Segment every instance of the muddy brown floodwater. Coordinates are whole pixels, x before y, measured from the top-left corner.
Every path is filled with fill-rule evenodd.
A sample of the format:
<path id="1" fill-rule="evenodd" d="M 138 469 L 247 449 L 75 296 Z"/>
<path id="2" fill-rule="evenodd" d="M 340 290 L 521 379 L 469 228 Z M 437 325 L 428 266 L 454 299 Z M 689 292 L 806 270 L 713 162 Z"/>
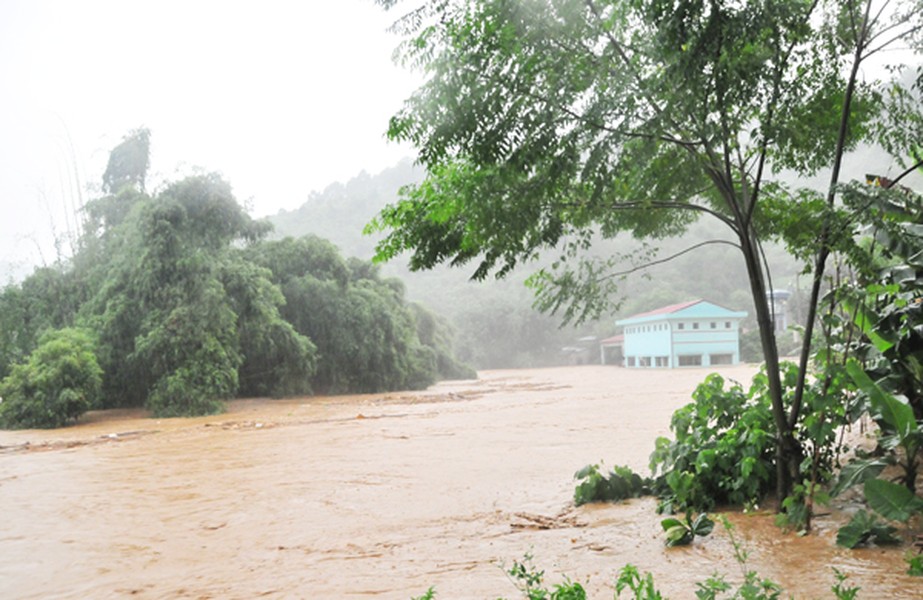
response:
<path id="1" fill-rule="evenodd" d="M 627 370 L 610 366 L 484 372 L 478 381 L 446 382 L 422 392 L 344 397 L 235 401 L 224 415 L 191 419 L 148 419 L 141 412 L 111 411 L 92 413 L 79 426 L 55 431 L 0 432 L 0 598 L 410 598 L 435 585 L 439 599 L 517 597 L 517 592 L 500 567 L 530 552 L 551 585 L 565 575 L 586 585 L 591 598 L 612 598 L 612 583 L 621 567 L 629 562 L 654 574 L 658 587 L 670 598 L 693 598 L 696 583 L 717 571 L 738 582 L 741 575 L 727 535 L 721 529 L 687 548 L 665 549 L 653 500 L 643 499 L 616 505 L 572 506 L 573 472 L 587 463 L 625 464 L 645 473 L 654 438 L 668 433 L 669 418 L 708 372 L 697 369 L 669 371 Z M 779 582 L 797 598 L 828 598 L 834 567 L 848 571 L 862 598 L 912 598 L 920 596 L 921 583 L 904 575 L 903 549 L 841 550 L 833 542 L 841 514 L 818 519 L 818 534 L 804 538 L 780 533 L 769 514 L 729 514 L 750 554 L 750 567 Z M 725 376 L 749 382 L 753 367 L 719 368 Z"/>

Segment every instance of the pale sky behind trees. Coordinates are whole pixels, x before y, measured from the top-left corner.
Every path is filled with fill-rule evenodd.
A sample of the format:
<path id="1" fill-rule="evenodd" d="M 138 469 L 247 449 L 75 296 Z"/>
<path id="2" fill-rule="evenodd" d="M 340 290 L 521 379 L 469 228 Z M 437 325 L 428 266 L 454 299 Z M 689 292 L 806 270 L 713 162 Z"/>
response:
<path id="1" fill-rule="evenodd" d="M 29 273 L 33 265 L 53 263 L 57 255 L 53 239 L 65 240 L 75 225 L 72 213 L 82 201 L 97 195 L 110 150 L 131 130 L 144 126 L 152 131 L 152 160 L 148 189 L 191 172 L 196 167 L 221 173 L 232 183 L 236 195 L 257 217 L 300 206 L 311 192 L 364 171 L 375 173 L 412 154 L 412 149 L 388 142 L 384 136 L 389 118 L 420 83 L 420 76 L 393 63 L 391 56 L 400 39 L 386 30 L 394 18 L 369 0 L 284 1 L 158 0 L 0 0 L 0 227 L 0 285 Z"/>

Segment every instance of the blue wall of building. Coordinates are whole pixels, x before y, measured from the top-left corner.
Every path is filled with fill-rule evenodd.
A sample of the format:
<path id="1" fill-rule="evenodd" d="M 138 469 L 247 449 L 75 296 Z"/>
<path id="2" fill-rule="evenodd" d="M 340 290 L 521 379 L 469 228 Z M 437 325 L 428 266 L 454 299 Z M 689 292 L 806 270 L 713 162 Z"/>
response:
<path id="1" fill-rule="evenodd" d="M 671 330 L 668 322 L 662 320 L 647 322 L 636 325 L 626 326 L 624 332 L 624 352 L 627 366 L 670 366 L 669 361 L 671 354 Z M 658 364 L 657 356 L 667 360 L 668 364 Z M 638 359 L 647 359 L 648 364 L 640 365 Z M 627 362 L 628 357 L 635 357 L 634 365 Z"/>
<path id="2" fill-rule="evenodd" d="M 747 313 L 732 311 L 704 301 L 671 312 L 643 315 L 618 321 L 617 325 L 623 325 L 625 366 L 632 367 L 663 367 L 708 366 L 718 364 L 736 364 L 740 362 L 739 347 L 739 323 Z"/>

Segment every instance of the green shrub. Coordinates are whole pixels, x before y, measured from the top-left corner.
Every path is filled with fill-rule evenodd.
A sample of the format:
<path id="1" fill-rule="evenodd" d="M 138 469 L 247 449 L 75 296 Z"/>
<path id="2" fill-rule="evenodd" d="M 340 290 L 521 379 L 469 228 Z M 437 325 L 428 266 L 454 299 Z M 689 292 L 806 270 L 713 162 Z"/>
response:
<path id="1" fill-rule="evenodd" d="M 0 384 L 0 395 L 3 399 L 0 409 L 0 426 L 7 428 L 51 428 L 64 426 L 95 406 L 99 399 L 102 382 L 102 371 L 97 362 L 94 342 L 88 333 L 78 329 L 68 328 L 47 333 L 40 338 L 38 346 L 25 362 L 14 366 L 10 374 Z"/>
<path id="2" fill-rule="evenodd" d="M 158 380 L 149 394 L 146 406 L 157 417 L 174 417 L 213 414 L 222 412 L 225 408 L 224 400 L 233 397 L 238 385 L 237 372 L 219 344 L 212 339 L 196 353 L 183 365 Z"/>
<path id="3" fill-rule="evenodd" d="M 895 537 L 896 528 L 881 521 L 874 514 L 870 514 L 863 510 L 859 510 L 854 514 L 849 523 L 838 530 L 836 542 L 840 546 L 852 549 L 873 542 L 877 544 L 893 544 L 900 543 L 900 538 Z"/>
<path id="4" fill-rule="evenodd" d="M 574 501 L 577 506 L 591 502 L 614 502 L 629 498 L 652 494 L 652 481 L 648 478 L 643 478 L 626 466 L 615 466 L 608 474 L 604 474 L 599 464 L 590 464 L 576 472 L 574 476 L 579 482 L 575 488 Z"/>
<path id="5" fill-rule="evenodd" d="M 717 374 L 711 374 L 693 393 L 693 402 L 676 411 L 670 425 L 676 439 L 658 438 L 651 459 L 651 470 L 658 479 L 658 487 L 663 500 L 661 508 L 669 513 L 691 509 L 705 512 L 718 504 L 748 505 L 757 502 L 774 484 L 773 443 L 774 428 L 768 395 L 760 393 L 762 388 L 756 378 L 749 394 L 736 382 L 725 390 L 725 380 Z"/>
<path id="6" fill-rule="evenodd" d="M 544 585 L 544 572 L 537 569 L 533 564 L 531 554 L 527 553 L 524 557 L 522 562 L 514 561 L 513 566 L 505 572 L 523 596 L 529 600 L 587 600 L 586 591 L 580 583 L 571 581 L 566 575 L 563 582 L 549 589 Z"/>
<path id="7" fill-rule="evenodd" d="M 911 576 L 923 576 L 923 554 L 919 553 L 908 552 L 904 558 L 905 562 L 908 566 L 907 574 Z"/>

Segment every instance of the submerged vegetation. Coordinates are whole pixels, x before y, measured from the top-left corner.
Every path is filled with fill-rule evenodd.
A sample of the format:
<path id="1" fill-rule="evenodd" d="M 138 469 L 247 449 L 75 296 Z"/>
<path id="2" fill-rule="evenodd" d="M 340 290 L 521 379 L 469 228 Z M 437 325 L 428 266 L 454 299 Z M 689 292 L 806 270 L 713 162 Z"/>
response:
<path id="1" fill-rule="evenodd" d="M 86 203 L 86 225 L 74 257 L 37 270 L 21 284 L 7 286 L 0 294 L 0 423 L 6 427 L 56 427 L 75 420 L 89 408 L 146 407 L 156 416 L 202 415 L 222 410 L 224 400 L 241 395 L 278 396 L 318 392 L 335 393 L 424 388 L 440 378 L 469 377 L 474 373 L 453 358 L 451 332 L 438 317 L 406 301 L 401 283 L 380 276 L 378 268 L 366 261 L 343 258 L 332 244 L 315 237 L 266 242 L 271 225 L 251 219 L 234 197 L 230 184 L 215 174 L 193 175 L 148 194 L 145 188 L 150 133 L 138 129 L 113 150 L 103 180 L 103 195 Z"/>
<path id="2" fill-rule="evenodd" d="M 736 536 L 733 525 L 725 518 L 721 518 L 720 522 L 732 546 L 735 560 L 741 571 L 739 582 L 736 586 L 728 582 L 725 574 L 715 572 L 696 584 L 695 597 L 700 600 L 775 600 L 785 597 L 783 588 L 776 582 L 762 577 L 748 566 L 749 551 Z M 504 569 L 511 582 L 526 600 L 588 600 L 587 592 L 581 583 L 573 581 L 565 575 L 562 582 L 549 587 L 545 582 L 545 572 L 536 568 L 532 555 L 528 552 L 521 561 L 515 559 L 512 566 Z M 653 574 L 649 572 L 642 573 L 634 564 L 626 564 L 619 572 L 613 584 L 615 598 L 632 598 L 636 600 L 665 600 L 665 596 L 658 590 Z M 856 600 L 860 587 L 847 585 L 848 576 L 834 568 L 834 581 L 830 588 L 831 596 L 838 600 Z M 431 586 L 425 594 L 411 600 L 432 600 L 437 597 L 436 588 Z M 711 533 L 712 523 L 708 520 L 707 533 Z M 708 519 L 697 519 L 703 522 Z"/>

